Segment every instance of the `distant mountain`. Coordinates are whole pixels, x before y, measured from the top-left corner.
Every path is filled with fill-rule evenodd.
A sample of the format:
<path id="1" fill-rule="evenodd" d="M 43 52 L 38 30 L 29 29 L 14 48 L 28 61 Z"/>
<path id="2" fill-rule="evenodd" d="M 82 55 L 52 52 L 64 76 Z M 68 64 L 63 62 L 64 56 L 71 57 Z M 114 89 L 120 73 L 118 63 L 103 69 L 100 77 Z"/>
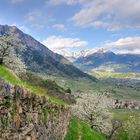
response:
<path id="1" fill-rule="evenodd" d="M 97 50 L 96 49 L 84 50 L 78 52 L 70 52 L 71 51 L 63 50 L 63 51 L 57 52 L 69 60 L 68 60 L 72 62 L 76 61 L 76 59 L 80 58 L 80 57 L 85 57 L 94 53 L 97 52 Z M 99 50 L 98 51 L 99 51 Z"/>
<path id="2" fill-rule="evenodd" d="M 15 26 L 1 25 L 0 26 L 0 36 L 7 35 L 14 36 L 18 36 L 18 38 L 22 44 L 26 46 L 26 49 L 22 56 L 25 62 L 28 67 L 28 69 L 34 72 L 50 75 L 59 76 L 65 76 L 73 78 L 86 78 L 94 80 L 96 80 L 96 78 L 92 77 L 85 73 L 79 70 L 79 69 L 72 65 L 72 63 L 62 56 L 58 54 L 53 52 L 50 50 L 45 46 L 39 42 L 29 35 L 24 33 Z"/>
<path id="3" fill-rule="evenodd" d="M 86 72 L 89 72 L 93 70 L 102 71 L 106 71 L 123 72 L 140 72 L 140 55 L 132 54 L 115 54 L 114 52 L 108 51 L 107 51 L 100 50 L 96 52 L 89 55 L 83 57 L 83 56 L 76 59 L 76 61 L 74 61 L 74 65 L 81 69 L 82 70 Z"/>

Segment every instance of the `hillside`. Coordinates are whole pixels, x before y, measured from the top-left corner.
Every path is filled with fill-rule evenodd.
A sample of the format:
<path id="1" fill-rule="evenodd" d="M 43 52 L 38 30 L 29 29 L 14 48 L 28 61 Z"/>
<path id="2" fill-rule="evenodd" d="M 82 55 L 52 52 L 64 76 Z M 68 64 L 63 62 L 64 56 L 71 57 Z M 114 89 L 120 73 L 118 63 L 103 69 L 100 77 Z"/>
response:
<path id="1" fill-rule="evenodd" d="M 77 140 L 78 137 L 81 137 L 82 139 L 95 138 L 95 140 L 105 140 L 105 138 L 100 134 L 93 130 L 86 124 L 78 119 L 74 117 L 70 117 L 71 113 L 70 108 L 63 102 L 53 97 L 48 96 L 45 92 L 43 93 L 41 89 L 33 85 L 23 81 L 12 71 L 4 67 L 0 66 L 0 106 L 0 110 L 1 114 L 0 119 L 2 123 L 0 129 L 0 138 L 10 140 L 16 139 L 20 140 L 25 139 L 36 139 L 41 140 L 45 138 L 57 140 L 58 139 L 73 140 Z M 32 75 L 32 80 L 36 81 L 38 79 Z M 58 88 L 58 85 L 56 85 L 52 88 Z M 35 82 L 38 84 L 39 82 Z"/>
<path id="2" fill-rule="evenodd" d="M 67 129 L 69 122 L 70 113 L 69 108 L 65 106 L 64 102 L 60 101 L 57 99 L 50 97 L 44 93 L 42 92 L 37 88 L 29 84 L 22 81 L 10 70 L 4 67 L 0 67 L 0 110 L 1 114 L 0 118 L 1 122 L 0 131 L 0 139 L 4 139 L 11 140 L 16 139 L 20 140 L 25 139 L 40 139 L 38 140 L 44 139 L 47 137 L 49 139 L 62 138 L 65 136 L 65 132 Z M 61 130 L 58 128 L 62 127 L 62 129 Z"/>
<path id="3" fill-rule="evenodd" d="M 140 72 L 140 55 L 130 54 L 115 54 L 114 52 L 108 51 L 104 52 L 98 51 L 94 53 L 86 56 L 84 57 L 79 57 L 74 63 L 74 65 L 78 67 L 82 70 L 86 72 L 86 71 L 90 72 L 94 70 L 99 71 L 104 71 L 121 72 Z"/>
<path id="4" fill-rule="evenodd" d="M 53 101 L 55 103 L 59 104 L 66 105 L 66 103 L 58 99 L 53 97 L 54 96 L 49 96 L 47 93 L 47 89 L 46 91 L 42 91 L 39 87 L 33 85 L 25 81 L 20 80 L 20 78 L 18 78 L 14 72 L 2 66 L 0 66 L 0 78 L 2 78 L 9 82 L 9 83 L 17 85 L 15 84 L 17 84 L 24 87 L 25 88 L 26 88 L 35 94 L 39 96 L 45 96 L 49 99 Z"/>
<path id="5" fill-rule="evenodd" d="M 22 80 L 26 82 L 35 87 L 38 87 L 40 90 L 48 95 L 50 95 L 52 97 L 56 98 L 65 102 L 68 104 L 72 104 L 75 103 L 75 99 L 74 98 L 71 94 L 71 89 L 70 89 L 66 87 L 63 88 L 57 84 L 56 83 L 54 80 L 49 79 L 45 77 L 45 78 L 40 76 L 35 73 L 26 73 L 26 75 L 24 75 L 20 76 Z"/>
<path id="6" fill-rule="evenodd" d="M 85 78 L 93 80 L 95 80 L 97 79 L 81 71 L 77 68 L 72 65 L 69 61 L 62 56 L 55 53 L 50 50 L 45 46 L 39 42 L 29 35 L 28 35 L 24 33 L 16 27 L 15 26 L 1 25 L 0 26 L 0 36 L 6 35 L 18 38 L 19 42 L 25 46 L 25 49 L 23 53 L 22 52 L 22 57 L 25 62 L 27 66 L 30 71 L 47 75 L 62 76 L 66 77 L 79 78 Z M 18 50 L 17 52 L 19 53 Z"/>

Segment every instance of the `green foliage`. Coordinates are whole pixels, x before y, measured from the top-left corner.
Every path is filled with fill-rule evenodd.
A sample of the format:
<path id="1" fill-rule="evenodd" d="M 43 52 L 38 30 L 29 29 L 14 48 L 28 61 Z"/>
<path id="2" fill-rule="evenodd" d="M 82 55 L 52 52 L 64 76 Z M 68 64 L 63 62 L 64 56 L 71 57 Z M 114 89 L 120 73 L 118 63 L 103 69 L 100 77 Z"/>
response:
<path id="1" fill-rule="evenodd" d="M 11 73 L 13 72 L 8 69 L 2 66 L 0 66 L 0 77 L 3 78 L 12 84 L 17 84 L 22 86 L 26 88 L 32 92 L 40 96 L 45 96 L 49 99 L 58 104 L 66 105 L 66 103 L 60 100 L 55 98 L 48 95 L 46 94 L 48 93 L 44 92 L 37 87 L 32 85 L 27 82 L 25 82 L 17 78 L 13 73 Z"/>
<path id="2" fill-rule="evenodd" d="M 8 116 L 4 116 L 2 119 L 2 126 L 4 130 L 6 127 L 8 127 L 10 119 L 10 117 Z"/>
<path id="3" fill-rule="evenodd" d="M 71 93 L 71 89 L 68 87 L 66 90 L 67 93 Z"/>
<path id="4" fill-rule="evenodd" d="M 70 89 L 74 92 L 89 92 L 89 91 L 94 93 L 95 92 L 104 93 L 108 93 L 108 94 L 113 96 L 113 98 L 122 99 L 134 99 L 138 100 L 140 99 L 140 95 L 139 93 L 140 91 L 138 89 L 140 89 L 140 87 L 138 87 L 137 86 L 137 91 L 134 86 L 134 88 L 125 86 L 121 86 L 119 87 L 113 84 L 104 83 L 98 82 L 92 82 L 86 79 L 82 78 L 77 78 L 77 80 L 71 78 L 57 77 L 49 76 L 50 79 L 55 80 L 57 84 L 64 88 L 65 87 L 70 87 Z"/>
<path id="5" fill-rule="evenodd" d="M 125 131 L 128 135 L 129 140 L 139 140 L 140 138 L 140 115 L 133 115 L 129 116 L 129 117 L 127 121 L 126 121 L 124 125 L 124 129 Z"/>
<path id="6" fill-rule="evenodd" d="M 47 125 L 48 121 L 48 110 L 47 109 L 43 109 L 42 111 L 43 115 L 43 121 L 42 119 L 43 123 L 43 124 Z"/>
<path id="7" fill-rule="evenodd" d="M 13 75 L 11 73 L 8 69 L 2 66 L 0 66 L 0 77 L 1 77 L 13 84 L 16 84 L 22 82 L 18 79 Z"/>
<path id="8" fill-rule="evenodd" d="M 11 106 L 10 97 L 6 96 L 8 97 L 5 97 L 4 102 L 5 103 L 3 103 L 5 107 L 9 108 Z"/>
<path id="9" fill-rule="evenodd" d="M 88 124 L 87 124 L 75 117 L 73 117 L 70 122 L 69 129 L 67 135 L 66 134 L 65 140 L 79 140 L 77 139 L 86 140 L 94 140 L 92 139 L 97 140 L 106 140 L 104 136 L 102 136 L 102 134 L 97 133 L 97 132 L 90 128 Z"/>
<path id="10" fill-rule="evenodd" d="M 67 94 L 67 93 L 64 86 L 64 88 L 63 88 L 56 83 L 55 80 L 52 80 L 48 78 L 35 73 L 29 72 L 25 75 L 22 75 L 20 76 L 22 80 L 28 82 L 26 83 L 30 83 L 30 85 L 37 87 L 43 91 L 46 91 L 48 95 L 49 95 L 56 98 L 61 100 L 69 104 L 74 103 L 75 101 L 74 97 L 71 95 Z"/>
<path id="11" fill-rule="evenodd" d="M 117 140 L 128 140 L 128 135 L 123 129 L 119 129 L 117 138 L 119 139 Z"/>
<path id="12" fill-rule="evenodd" d="M 119 109 L 117 110 L 113 110 L 114 114 L 114 119 L 118 120 L 123 121 L 123 125 L 124 123 L 123 127 L 118 130 L 115 136 L 116 139 L 119 140 L 138 140 L 140 137 L 140 133 L 139 135 L 140 129 L 140 112 L 138 111 L 129 110 L 123 109 Z"/>
<path id="13" fill-rule="evenodd" d="M 44 87 L 45 85 L 48 89 L 53 90 L 54 89 L 59 90 L 59 86 L 56 84 L 56 82 L 49 79 L 44 81 Z"/>

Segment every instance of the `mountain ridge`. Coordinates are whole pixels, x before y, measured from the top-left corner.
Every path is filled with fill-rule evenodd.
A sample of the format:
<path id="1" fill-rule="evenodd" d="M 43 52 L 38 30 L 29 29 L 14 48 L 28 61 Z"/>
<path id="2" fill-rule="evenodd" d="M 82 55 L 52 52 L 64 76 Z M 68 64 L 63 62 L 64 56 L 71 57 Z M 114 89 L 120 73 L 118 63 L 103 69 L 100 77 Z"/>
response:
<path id="1" fill-rule="evenodd" d="M 88 71 L 88 72 L 92 70 L 102 71 L 106 71 L 123 72 L 140 72 L 140 55 L 138 54 L 117 54 L 111 51 L 107 51 L 105 52 L 97 52 L 92 54 L 85 57 L 80 57 L 74 61 L 74 65 L 78 67 L 79 68 L 84 71 Z"/>
<path id="2" fill-rule="evenodd" d="M 87 57 L 96 53 L 101 53 L 112 52 L 114 52 L 110 50 L 103 48 L 92 48 L 94 49 L 82 50 L 77 52 L 73 52 L 65 50 L 57 53 L 62 55 L 70 61 L 73 62 L 80 58 L 81 57 Z M 115 54 L 122 55 L 140 55 L 139 53 L 115 53 L 114 51 Z"/>
<path id="3" fill-rule="evenodd" d="M 26 48 L 22 55 L 22 57 L 29 70 L 39 73 L 44 74 L 56 76 L 64 76 L 74 78 L 85 78 L 93 80 L 95 80 L 97 79 L 93 77 L 79 70 L 79 69 L 72 65 L 72 63 L 62 56 L 58 54 L 53 52 L 50 50 L 45 46 L 31 36 L 27 34 L 26 34 L 16 27 L 17 26 L 0 25 L 0 36 L 6 35 L 13 36 L 18 36 L 19 41 L 25 46 L 26 46 Z"/>

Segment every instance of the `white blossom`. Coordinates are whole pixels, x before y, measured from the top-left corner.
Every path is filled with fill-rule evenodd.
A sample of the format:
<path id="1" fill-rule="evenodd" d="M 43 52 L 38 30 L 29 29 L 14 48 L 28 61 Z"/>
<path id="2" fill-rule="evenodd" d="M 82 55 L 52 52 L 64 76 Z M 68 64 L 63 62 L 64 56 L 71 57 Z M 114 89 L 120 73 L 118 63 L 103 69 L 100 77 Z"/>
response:
<path id="1" fill-rule="evenodd" d="M 112 128 L 112 124 L 111 122 L 112 118 L 112 114 L 109 110 L 111 106 L 111 102 L 110 98 L 109 98 L 103 94 L 91 93 L 86 94 L 85 92 L 85 94 L 81 94 L 77 101 L 76 105 L 73 106 L 73 110 L 74 114 L 80 118 L 85 121 L 89 124 L 90 124 L 91 128 L 93 128 L 105 134 L 109 134 Z"/>
<path id="2" fill-rule="evenodd" d="M 20 43 L 19 44 L 18 40 L 16 36 L 15 37 L 11 36 L 1 36 L 0 39 L 0 65 L 2 65 L 6 66 L 11 69 L 17 72 L 25 72 L 26 70 L 26 66 L 22 59 L 20 54 L 18 53 L 16 53 L 16 51 L 21 52 L 24 50 L 24 46 Z"/>

